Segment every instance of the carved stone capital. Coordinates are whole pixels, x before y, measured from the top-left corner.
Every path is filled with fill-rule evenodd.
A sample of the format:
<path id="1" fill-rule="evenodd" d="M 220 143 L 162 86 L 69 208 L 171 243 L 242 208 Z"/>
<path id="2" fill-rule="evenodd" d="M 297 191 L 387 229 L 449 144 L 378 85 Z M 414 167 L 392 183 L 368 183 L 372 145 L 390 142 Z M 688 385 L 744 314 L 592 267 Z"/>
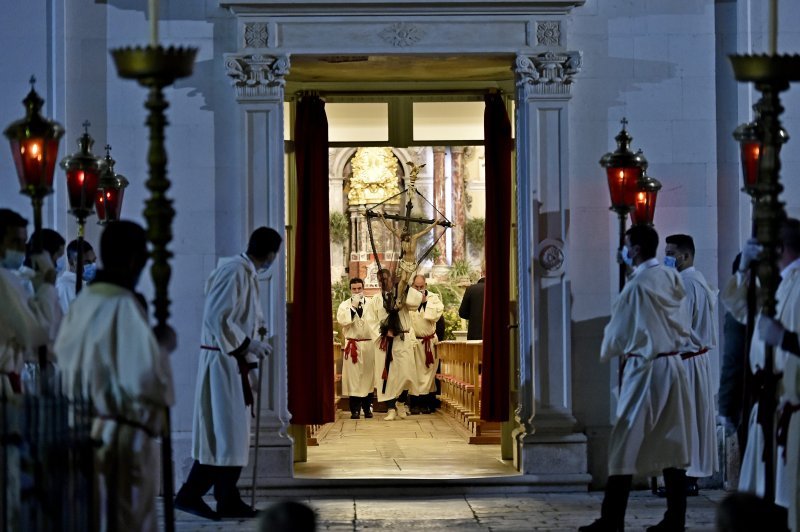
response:
<path id="1" fill-rule="evenodd" d="M 290 62 L 288 55 L 276 56 L 257 54 L 226 54 L 225 59 L 226 75 L 231 78 L 232 84 L 235 88 L 237 98 L 241 99 L 282 96 L 286 76 L 289 72 Z"/>
<path id="2" fill-rule="evenodd" d="M 525 96 L 530 95 L 569 95 L 574 76 L 580 72 L 582 59 L 582 53 L 578 51 L 562 52 L 555 52 L 550 51 L 530 56 L 524 55 L 517 55 L 514 68 L 517 78 L 516 82 L 518 89 L 522 90 Z"/>

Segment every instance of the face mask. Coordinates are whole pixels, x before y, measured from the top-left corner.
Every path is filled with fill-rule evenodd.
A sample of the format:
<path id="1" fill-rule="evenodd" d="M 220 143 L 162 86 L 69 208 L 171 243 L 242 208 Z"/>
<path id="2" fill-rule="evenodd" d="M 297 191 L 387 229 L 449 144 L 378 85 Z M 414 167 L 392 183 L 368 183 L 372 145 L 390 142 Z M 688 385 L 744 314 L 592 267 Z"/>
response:
<path id="1" fill-rule="evenodd" d="M 359 293 L 360 294 L 354 294 L 351 296 L 351 300 L 352 304 L 356 306 L 360 306 L 362 304 L 363 300 L 363 295 Z"/>
<path id="2" fill-rule="evenodd" d="M 58 274 L 60 274 L 64 272 L 66 268 L 66 257 L 62 255 L 56 262 L 56 270 Z"/>
<path id="3" fill-rule="evenodd" d="M 633 265 L 633 261 L 632 257 L 629 256 L 629 251 L 627 246 L 623 246 L 621 254 L 621 257 L 623 261 L 626 265 L 631 266 Z"/>
<path id="4" fill-rule="evenodd" d="M 87 282 L 91 281 L 95 278 L 96 272 L 96 264 L 94 263 L 84 264 L 83 276 L 83 280 Z"/>
<path id="5" fill-rule="evenodd" d="M 5 255 L 1 262 L 3 268 L 10 270 L 19 270 L 24 262 L 25 256 L 24 252 L 19 251 L 15 250 L 6 250 Z"/>
<path id="6" fill-rule="evenodd" d="M 665 266 L 672 268 L 677 268 L 676 259 L 674 256 L 665 256 L 664 261 Z"/>

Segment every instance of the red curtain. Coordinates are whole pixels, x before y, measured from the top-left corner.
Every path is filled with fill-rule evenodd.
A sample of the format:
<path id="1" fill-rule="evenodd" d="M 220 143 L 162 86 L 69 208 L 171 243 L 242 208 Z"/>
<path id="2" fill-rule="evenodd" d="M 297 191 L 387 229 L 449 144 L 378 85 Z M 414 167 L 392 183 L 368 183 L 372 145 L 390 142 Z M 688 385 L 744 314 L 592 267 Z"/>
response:
<path id="1" fill-rule="evenodd" d="M 298 104 L 295 127 L 297 192 L 297 219 L 295 235 L 294 281 L 292 311 L 289 316 L 288 337 L 288 407 L 294 424 L 321 424 L 335 421 L 333 361 L 333 328 L 331 306 L 329 213 L 328 184 L 328 125 L 322 98 L 313 96 L 303 96 Z"/>
<path id="2" fill-rule="evenodd" d="M 484 120 L 486 183 L 485 242 L 484 248 L 486 271 L 483 324 L 483 350 L 481 384 L 481 420 L 506 422 L 509 418 L 509 361 L 510 357 L 509 314 L 509 297 L 510 227 L 511 195 L 511 156 L 512 146 L 510 122 L 502 99 L 499 94 L 490 94 L 485 97 L 486 104 Z"/>

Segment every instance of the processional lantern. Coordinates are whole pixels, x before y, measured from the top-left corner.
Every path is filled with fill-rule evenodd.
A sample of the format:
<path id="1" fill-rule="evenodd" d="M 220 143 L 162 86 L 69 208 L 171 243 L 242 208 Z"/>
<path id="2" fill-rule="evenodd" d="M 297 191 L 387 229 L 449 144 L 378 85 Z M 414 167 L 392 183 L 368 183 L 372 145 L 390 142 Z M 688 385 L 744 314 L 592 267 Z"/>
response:
<path id="1" fill-rule="evenodd" d="M 53 176 L 57 157 L 59 142 L 64 133 L 63 126 L 42 116 L 41 111 L 44 101 L 34 90 L 35 78 L 30 77 L 31 90 L 23 101 L 26 111 L 25 117 L 9 125 L 4 132 L 9 141 L 13 158 L 21 188 L 20 192 L 31 198 L 34 214 L 34 233 L 41 239 L 42 220 L 41 213 L 44 197 L 52 193 Z M 35 250 L 41 250 L 41 242 L 34 242 Z"/>
<path id="2" fill-rule="evenodd" d="M 110 156 L 111 145 L 105 145 L 106 153 L 105 159 L 106 166 L 101 175 L 98 182 L 95 198 L 95 210 L 98 217 L 98 224 L 103 225 L 120 219 L 125 189 L 129 183 L 125 176 L 115 173 L 115 160 Z"/>
<path id="3" fill-rule="evenodd" d="M 78 224 L 78 250 L 76 270 L 76 294 L 82 288 L 83 265 L 83 239 L 86 219 L 94 212 L 94 204 L 100 175 L 106 168 L 106 162 L 101 158 L 94 155 L 91 150 L 95 140 L 89 135 L 88 129 L 91 124 L 87 121 L 83 122 L 84 133 L 78 141 L 79 151 L 65 157 L 59 165 L 66 171 L 67 189 L 70 208 L 69 212 L 76 217 Z"/>
<path id="4" fill-rule="evenodd" d="M 634 205 L 630 213 L 632 226 L 641 224 L 653 226 L 656 203 L 658 193 L 662 187 L 661 182 L 652 177 L 647 175 L 647 162 L 643 155 L 641 150 L 637 150 L 637 155 L 641 157 L 643 164 L 641 176 L 636 185 L 635 200 Z"/>
<path id="5" fill-rule="evenodd" d="M 743 185 L 742 191 L 753 197 L 758 196 L 760 157 L 762 152 L 763 134 L 761 123 L 758 114 L 759 103 L 754 106 L 756 116 L 753 121 L 738 125 L 733 134 L 734 139 L 739 143 L 742 169 Z M 777 150 L 790 139 L 785 128 L 779 127 Z"/>

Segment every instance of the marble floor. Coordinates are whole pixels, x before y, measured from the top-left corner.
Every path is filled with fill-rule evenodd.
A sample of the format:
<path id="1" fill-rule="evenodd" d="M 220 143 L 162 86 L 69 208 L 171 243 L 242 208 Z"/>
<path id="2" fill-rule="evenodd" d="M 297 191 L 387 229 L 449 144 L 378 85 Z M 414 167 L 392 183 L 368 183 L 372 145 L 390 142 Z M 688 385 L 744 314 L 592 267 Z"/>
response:
<path id="1" fill-rule="evenodd" d="M 295 464 L 295 477 L 300 478 L 417 478 L 440 479 L 508 476 L 520 475 L 512 463 L 501 459 L 499 445 L 468 445 L 464 432 L 459 430 L 454 420 L 443 414 L 415 415 L 393 421 L 384 421 L 386 414 L 377 412 L 372 419 L 351 420 L 349 412 L 338 411 L 336 422 L 323 426 L 318 438 L 319 446 L 308 446 L 308 462 Z"/>

